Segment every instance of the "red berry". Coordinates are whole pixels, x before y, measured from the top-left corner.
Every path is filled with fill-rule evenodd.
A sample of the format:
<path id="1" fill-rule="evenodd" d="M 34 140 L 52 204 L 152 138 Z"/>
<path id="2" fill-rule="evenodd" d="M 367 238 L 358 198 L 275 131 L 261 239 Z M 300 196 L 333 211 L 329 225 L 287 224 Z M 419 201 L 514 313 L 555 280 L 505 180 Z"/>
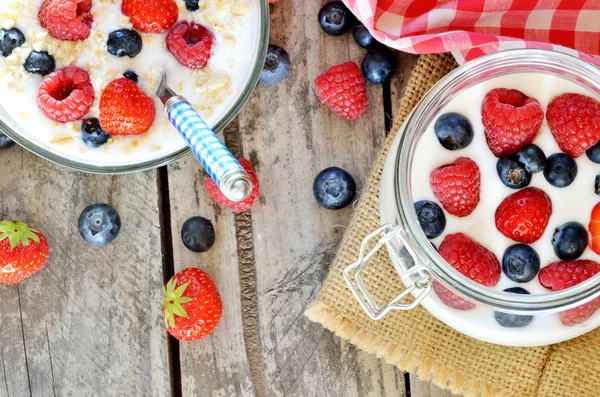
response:
<path id="1" fill-rule="evenodd" d="M 93 17 L 91 13 L 92 4 L 92 0 L 45 0 L 40 7 L 38 14 L 39 21 L 42 27 L 46 28 L 51 36 L 57 39 L 67 41 L 78 41 L 85 40 L 89 35 L 93 21 Z"/>
<path id="2" fill-rule="evenodd" d="M 123 77 L 112 81 L 105 89 L 102 94 L 100 101 L 100 122 L 102 129 L 107 133 L 112 134 L 123 135 L 140 134 L 146 132 L 152 124 L 155 116 L 155 110 L 154 101 L 139 88 L 135 82 L 127 78 Z"/>
<path id="3" fill-rule="evenodd" d="M 462 217 L 469 215 L 477 206 L 480 198 L 480 173 L 479 168 L 473 160 L 465 157 L 460 157 L 454 163 L 437 168 L 430 174 L 430 183 L 434 194 L 449 214 Z"/>
<path id="4" fill-rule="evenodd" d="M 205 189 L 210 197 L 218 203 L 227 207 L 234 212 L 238 213 L 249 210 L 254 204 L 260 193 L 259 181 L 252 169 L 251 163 L 247 160 L 240 157 L 239 162 L 248 174 L 252 182 L 253 188 L 249 197 L 240 202 L 233 202 L 223 195 L 221 191 L 214 181 L 210 178 L 207 178 L 204 182 Z"/>
<path id="5" fill-rule="evenodd" d="M 180 22 L 171 29 L 167 36 L 166 41 L 167 48 L 180 63 L 185 66 L 192 69 L 202 68 L 206 66 L 211 56 L 211 51 L 214 39 L 214 35 L 206 28 L 193 22 Z"/>
<path id="6" fill-rule="evenodd" d="M 25 224 L 17 220 L 0 222 L 0 283 L 5 284 L 15 284 L 27 277 L 35 273 L 45 265 L 48 255 L 48 243 L 44 235 L 38 231 L 30 228 Z"/>
<path id="7" fill-rule="evenodd" d="M 78 120 L 84 117 L 88 112 L 94 101 L 94 90 L 87 72 L 79 67 L 70 66 L 65 68 L 59 69 L 46 76 L 39 86 L 37 102 L 39 106 L 50 119 L 60 122 L 70 122 Z"/>
<path id="8" fill-rule="evenodd" d="M 554 291 L 558 291 L 572 287 L 590 278 L 600 272 L 600 264 L 590 260 L 576 260 L 567 262 L 556 262 L 549 265 L 541 270 L 538 276 L 540 283 L 545 287 Z M 600 307 L 600 297 L 589 302 L 571 309 L 559 312 L 559 317 L 562 323 L 566 325 L 572 325 L 579 324 L 591 317 L 596 310 Z"/>
<path id="9" fill-rule="evenodd" d="M 527 144 L 532 143 L 540 128 L 544 116 L 542 108 L 536 99 L 528 97 L 520 91 L 501 88 L 496 88 L 487 93 L 483 102 L 481 111 L 484 130 L 489 148 L 497 158 L 516 153 Z"/>
<path id="10" fill-rule="evenodd" d="M 590 247 L 595 253 L 600 254 L 600 202 L 594 206 L 594 207 L 591 213 L 590 220 L 588 228 L 591 235 L 591 238 L 589 242 Z"/>
<path id="11" fill-rule="evenodd" d="M 498 207 L 495 214 L 495 222 L 497 230 L 507 237 L 515 241 L 523 243 L 532 243 L 538 240 L 544 232 L 552 212 L 552 204 L 550 199 L 545 192 L 537 188 L 529 187 L 516 192 L 505 198 Z"/>
<path id="12" fill-rule="evenodd" d="M 560 149 L 566 153 L 573 157 L 578 157 L 600 140 L 600 103 L 594 99 L 583 95 L 567 93 L 554 98 L 548 106 L 547 113 L 547 118 L 550 129 Z"/>
<path id="13" fill-rule="evenodd" d="M 326 72 L 315 79 L 314 84 L 316 93 L 320 101 L 337 114 L 343 118 L 350 120 L 356 120 L 366 111 L 368 100 L 366 93 L 365 82 L 362 72 L 354 61 L 330 67 Z"/>
<path id="14" fill-rule="evenodd" d="M 472 302 L 467 300 L 461 297 L 444 286 L 438 281 L 433 281 L 433 288 L 436 294 L 440 299 L 443 302 L 448 306 L 458 310 L 469 310 L 474 308 L 477 306 Z"/>
<path id="15" fill-rule="evenodd" d="M 121 9 L 124 15 L 128 16 L 135 29 L 147 34 L 158 34 L 163 32 L 172 27 L 176 22 L 178 18 L 178 6 L 174 0 L 123 0 Z"/>

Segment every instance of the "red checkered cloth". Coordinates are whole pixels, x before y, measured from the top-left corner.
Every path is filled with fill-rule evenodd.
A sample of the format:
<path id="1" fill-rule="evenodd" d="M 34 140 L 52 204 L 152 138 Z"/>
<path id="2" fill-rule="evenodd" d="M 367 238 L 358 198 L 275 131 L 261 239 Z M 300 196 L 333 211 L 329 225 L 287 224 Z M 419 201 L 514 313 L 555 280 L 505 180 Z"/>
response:
<path id="1" fill-rule="evenodd" d="M 414 53 L 434 53 L 452 51 L 459 64 L 482 55 L 508 49 L 521 48 L 537 48 L 555 50 L 574 55 L 600 66 L 600 0 L 394 0 L 342 0 L 363 23 L 377 40 L 399 50 Z"/>

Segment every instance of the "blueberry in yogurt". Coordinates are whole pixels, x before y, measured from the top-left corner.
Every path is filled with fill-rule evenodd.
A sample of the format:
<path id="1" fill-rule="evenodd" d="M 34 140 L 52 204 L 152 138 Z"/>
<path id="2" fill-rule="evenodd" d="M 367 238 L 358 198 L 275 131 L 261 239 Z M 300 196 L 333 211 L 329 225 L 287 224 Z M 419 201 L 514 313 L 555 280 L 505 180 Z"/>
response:
<path id="1" fill-rule="evenodd" d="M 503 327 L 523 327 L 529 325 L 533 319 L 533 315 L 521 315 L 501 312 L 495 311 L 494 314 L 495 320 Z M 529 294 L 528 291 L 520 287 L 512 287 L 504 290 L 504 292 L 514 293 L 519 294 Z"/>
<path id="2" fill-rule="evenodd" d="M 528 282 L 534 279 L 537 275 L 540 269 L 540 260 L 539 256 L 535 250 L 526 244 L 515 244 L 506 249 L 503 255 L 502 262 L 502 269 L 504 274 L 511 280 L 515 282 L 522 283 Z"/>
<path id="3" fill-rule="evenodd" d="M 577 222 L 568 222 L 556 228 L 552 240 L 552 244 L 556 255 L 561 259 L 567 261 L 575 260 L 581 256 L 585 250 L 588 244 L 588 232 L 584 226 Z"/>
<path id="4" fill-rule="evenodd" d="M 56 67 L 55 58 L 46 51 L 32 51 L 28 57 L 23 65 L 26 71 L 33 74 L 39 74 L 45 76 L 49 74 L 55 70 Z"/>
<path id="5" fill-rule="evenodd" d="M 534 144 L 528 144 L 523 147 L 519 152 L 518 156 L 518 160 L 524 165 L 526 170 L 531 173 L 541 172 L 545 168 L 547 160 L 545 155 L 541 148 Z"/>
<path id="6" fill-rule="evenodd" d="M 448 150 L 457 150 L 465 148 L 472 142 L 474 135 L 472 125 L 466 117 L 457 113 L 451 112 L 444 114 L 437 119 L 434 125 L 434 131 L 441 145 Z"/>
<path id="7" fill-rule="evenodd" d="M 8 30 L 0 29 L 0 53 L 3 57 L 7 57 L 12 54 L 13 50 L 17 48 L 22 46 L 25 42 L 25 37 L 21 31 L 17 28 L 13 28 Z"/>
<path id="8" fill-rule="evenodd" d="M 576 162 L 569 155 L 562 153 L 557 153 L 548 157 L 546 165 L 544 169 L 544 175 L 547 181 L 553 186 L 561 188 L 568 186 L 574 181 L 578 171 Z"/>
<path id="9" fill-rule="evenodd" d="M 499 177 L 503 184 L 512 189 L 519 189 L 529 185 L 532 177 L 531 173 L 527 170 L 525 165 L 517 160 L 518 159 L 512 156 L 510 157 L 503 157 L 498 159 L 496 169 Z"/>
<path id="10" fill-rule="evenodd" d="M 127 57 L 133 58 L 141 52 L 143 43 L 141 35 L 133 29 L 120 29 L 110 33 L 107 43 L 107 49 L 110 54 L 120 57 L 129 56 Z"/>
<path id="11" fill-rule="evenodd" d="M 414 204 L 418 219 L 422 229 L 427 237 L 431 239 L 439 236 L 444 231 L 446 224 L 446 219 L 443 210 L 434 202 L 426 200 L 422 200 L 417 202 Z"/>

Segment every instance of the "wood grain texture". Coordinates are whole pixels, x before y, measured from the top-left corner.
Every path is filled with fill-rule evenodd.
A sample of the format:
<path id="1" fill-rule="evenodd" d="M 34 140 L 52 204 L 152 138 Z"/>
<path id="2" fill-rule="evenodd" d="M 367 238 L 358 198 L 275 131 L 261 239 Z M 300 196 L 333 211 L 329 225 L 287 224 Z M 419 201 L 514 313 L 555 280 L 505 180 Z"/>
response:
<path id="1" fill-rule="evenodd" d="M 18 218 L 35 226 L 46 234 L 50 247 L 49 262 L 40 272 L 14 286 L 0 285 L 0 356 L 2 367 L 0 373 L 0 396 L 170 396 L 170 386 L 167 345 L 161 315 L 163 281 L 156 176 L 155 171 L 119 177 L 89 175 L 73 172 L 45 161 L 17 147 L 0 152 L 0 214 L 2 218 Z M 80 213 L 86 206 L 96 202 L 108 202 L 116 208 L 122 218 L 122 230 L 117 239 L 107 247 L 94 247 L 84 242 L 78 232 L 77 222 Z"/>

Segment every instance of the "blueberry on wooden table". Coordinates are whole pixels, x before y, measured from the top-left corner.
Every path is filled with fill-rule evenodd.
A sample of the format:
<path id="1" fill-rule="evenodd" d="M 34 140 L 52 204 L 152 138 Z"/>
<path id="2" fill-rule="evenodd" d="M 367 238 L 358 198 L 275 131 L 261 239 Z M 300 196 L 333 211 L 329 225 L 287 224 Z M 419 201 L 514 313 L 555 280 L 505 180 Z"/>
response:
<path id="1" fill-rule="evenodd" d="M 392 78 L 396 73 L 398 69 L 398 63 L 397 54 L 389 48 L 383 46 L 375 48 L 369 50 L 365 56 L 362 63 L 362 70 L 366 79 L 372 83 L 376 84 L 380 84 L 391 81 Z"/>
<path id="2" fill-rule="evenodd" d="M 526 170 L 531 173 L 542 172 L 546 165 L 547 160 L 545 155 L 541 148 L 534 144 L 528 144 L 523 147 L 519 152 L 518 156 L 518 160 L 524 165 Z"/>
<path id="3" fill-rule="evenodd" d="M 99 120 L 96 118 L 86 118 L 82 120 L 81 132 L 82 136 L 82 140 L 87 144 L 94 147 L 98 147 L 106 143 L 110 136 L 101 128 Z"/>
<path id="4" fill-rule="evenodd" d="M 348 32 L 353 25 L 355 20 L 354 16 L 341 1 L 329 1 L 320 10 L 318 16 L 319 23 L 322 29 L 328 34 L 338 36 Z"/>
<path id="5" fill-rule="evenodd" d="M 576 163 L 569 155 L 562 153 L 557 153 L 548 157 L 546 165 L 544 169 L 544 175 L 547 181 L 552 185 L 560 188 L 568 186 L 573 182 L 577 174 L 578 170 Z"/>
<path id="6" fill-rule="evenodd" d="M 15 144 L 13 140 L 7 136 L 7 135 L 0 131 L 0 150 L 7 149 L 11 147 Z"/>
<path id="7" fill-rule="evenodd" d="M 0 54 L 4 57 L 8 57 L 13 51 L 15 49 L 22 46 L 25 42 L 25 37 L 21 31 L 17 28 L 13 28 L 8 30 L 0 29 Z"/>
<path id="8" fill-rule="evenodd" d="M 378 43 L 374 38 L 369 31 L 365 26 L 361 24 L 361 25 L 354 26 L 353 33 L 353 37 L 355 42 L 361 47 L 366 48 L 370 48 Z"/>
<path id="9" fill-rule="evenodd" d="M 336 210 L 343 208 L 350 204 L 354 199 L 356 192 L 356 187 L 355 182 L 351 175 L 343 169 L 336 167 L 330 167 L 321 171 L 316 177 L 313 184 L 313 194 L 318 204 L 324 208 Z"/>
<path id="10" fill-rule="evenodd" d="M 141 52 L 143 44 L 142 37 L 137 31 L 130 29 L 120 29 L 110 33 L 107 43 L 107 48 L 109 53 L 116 56 L 121 57 L 127 56 L 133 58 Z"/>
<path id="11" fill-rule="evenodd" d="M 577 222 L 568 222 L 556 228 L 552 240 L 552 245 L 557 256 L 561 259 L 567 261 L 575 260 L 581 256 L 585 250 L 588 244 L 588 232 L 584 226 Z"/>
<path id="12" fill-rule="evenodd" d="M 533 319 L 533 315 L 521 315 L 501 312 L 495 311 L 494 314 L 495 320 L 503 327 L 522 327 L 526 326 L 531 323 Z M 529 294 L 528 291 L 520 287 L 512 287 L 504 290 L 504 292 L 514 293 L 519 294 Z"/>
<path id="13" fill-rule="evenodd" d="M 523 163 L 519 162 L 516 157 L 510 156 L 512 157 L 503 157 L 498 159 L 496 169 L 499 177 L 503 184 L 508 187 L 514 189 L 519 189 L 529 185 L 532 177 L 532 174 L 528 171 Z"/>
<path id="14" fill-rule="evenodd" d="M 289 74 L 291 66 L 289 55 L 283 48 L 273 45 L 269 45 L 263 69 L 260 76 L 260 80 L 263 84 L 272 85 L 279 83 L 281 81 Z"/>
<path id="15" fill-rule="evenodd" d="M 55 70 L 56 66 L 54 57 L 45 51 L 32 51 L 28 57 L 23 65 L 26 71 L 33 74 L 39 74 L 45 76 L 49 74 Z"/>
<path id="16" fill-rule="evenodd" d="M 441 145 L 448 150 L 459 150 L 465 148 L 472 142 L 474 135 L 472 126 L 469 120 L 464 116 L 458 113 L 450 112 L 442 115 L 437 119 L 434 125 L 434 131 Z"/>
<path id="17" fill-rule="evenodd" d="M 100 246 L 106 245 L 113 241 L 119 234 L 121 226 L 121 222 L 119 214 L 114 208 L 107 204 L 101 203 L 96 203 L 85 208 L 82 212 L 79 218 L 79 231 L 83 239 L 87 242 L 93 245 Z"/>
<path id="18" fill-rule="evenodd" d="M 188 219 L 183 225 L 181 231 L 181 237 L 184 244 L 189 250 L 196 252 L 206 252 L 213 246 L 216 238 L 215 231 L 211 221 L 202 217 L 196 216 Z"/>
<path id="19" fill-rule="evenodd" d="M 539 256 L 535 250 L 526 244 L 515 244 L 506 249 L 503 255 L 502 262 L 502 270 L 507 277 L 514 282 L 523 283 L 533 280 L 537 275 L 540 269 L 540 260 Z"/>
<path id="20" fill-rule="evenodd" d="M 434 238 L 439 236 L 444 231 L 446 224 L 446 219 L 443 210 L 434 202 L 426 200 L 422 200 L 415 203 L 414 205 L 420 225 L 427 238 Z"/>

